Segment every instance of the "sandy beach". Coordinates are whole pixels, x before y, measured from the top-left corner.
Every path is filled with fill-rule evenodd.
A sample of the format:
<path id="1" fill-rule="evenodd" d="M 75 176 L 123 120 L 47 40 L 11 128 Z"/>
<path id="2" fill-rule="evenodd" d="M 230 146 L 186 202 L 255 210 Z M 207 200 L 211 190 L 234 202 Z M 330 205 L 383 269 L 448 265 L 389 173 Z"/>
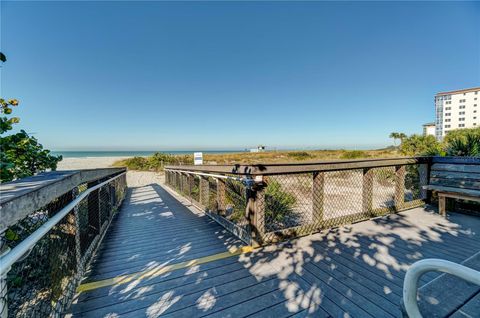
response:
<path id="1" fill-rule="evenodd" d="M 110 167 L 115 161 L 125 159 L 129 157 L 83 157 L 81 158 L 69 157 L 64 159 L 58 163 L 57 170 L 69 170 L 84 169 L 103 168 Z"/>
<path id="2" fill-rule="evenodd" d="M 105 168 L 110 167 L 115 161 L 127 158 L 129 157 L 93 157 L 75 158 L 64 158 L 58 165 L 57 170 L 73 170 L 82 169 Z M 154 183 L 163 183 L 163 175 L 158 173 L 153 172 L 139 171 L 128 171 L 127 176 L 127 185 L 130 187 L 136 187 L 143 186 Z"/>

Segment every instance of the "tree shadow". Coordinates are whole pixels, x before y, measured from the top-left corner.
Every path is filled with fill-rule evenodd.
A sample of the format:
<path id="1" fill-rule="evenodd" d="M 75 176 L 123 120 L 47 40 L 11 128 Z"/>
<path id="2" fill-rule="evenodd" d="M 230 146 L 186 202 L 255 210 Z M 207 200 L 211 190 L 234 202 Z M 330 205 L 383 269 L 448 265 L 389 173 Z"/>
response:
<path id="1" fill-rule="evenodd" d="M 279 244 L 271 245 L 237 256 L 215 259 L 170 271 L 164 271 L 169 265 L 224 253 L 233 247 L 239 247 L 242 243 L 200 211 L 188 206 L 188 202 L 173 195 L 160 185 L 151 184 L 147 186 L 129 189 L 124 206 L 115 219 L 90 269 L 86 283 L 120 276 L 115 283 L 88 291 L 77 296 L 72 309 L 73 316 L 108 317 L 206 316 L 274 316 L 397 317 L 401 315 L 399 307 L 405 273 L 409 266 L 417 260 L 434 257 L 460 262 L 477 252 L 480 247 L 480 221 L 471 216 L 452 213 L 446 219 L 439 216 L 431 207 L 415 209 L 325 231 Z M 426 283 L 438 275 L 430 272 L 422 277 L 421 283 Z"/>

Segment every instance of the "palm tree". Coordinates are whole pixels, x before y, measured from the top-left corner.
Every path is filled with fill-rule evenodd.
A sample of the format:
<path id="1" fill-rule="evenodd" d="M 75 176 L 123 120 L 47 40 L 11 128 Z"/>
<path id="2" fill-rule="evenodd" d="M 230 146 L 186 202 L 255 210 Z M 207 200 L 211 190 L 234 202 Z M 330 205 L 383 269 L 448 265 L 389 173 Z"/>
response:
<path id="1" fill-rule="evenodd" d="M 393 138 L 394 142 L 394 146 L 396 147 L 396 140 L 399 139 L 402 143 L 403 141 L 403 139 L 407 137 L 406 134 L 403 133 L 393 132 L 388 136 L 391 138 Z"/>
<path id="2" fill-rule="evenodd" d="M 400 138 L 399 137 L 400 134 L 396 132 L 392 132 L 389 136 L 391 138 L 393 138 L 394 145 L 396 148 L 396 140 Z"/>

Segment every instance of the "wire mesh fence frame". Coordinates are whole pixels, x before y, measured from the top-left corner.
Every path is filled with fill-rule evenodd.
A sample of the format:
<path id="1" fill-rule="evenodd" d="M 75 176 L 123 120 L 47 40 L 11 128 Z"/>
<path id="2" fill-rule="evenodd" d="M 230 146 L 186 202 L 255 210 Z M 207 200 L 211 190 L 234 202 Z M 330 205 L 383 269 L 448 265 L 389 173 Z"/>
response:
<path id="1" fill-rule="evenodd" d="M 98 188 L 99 192 L 91 192 L 77 204 L 70 208 L 62 218 L 37 242 L 19 259 L 15 262 L 5 274 L 2 286 L 5 292 L 3 317 L 42 317 L 59 316 L 67 309 L 75 293 L 76 287 L 82 277 L 94 251 L 103 237 L 116 209 L 120 206 L 125 194 L 126 182 L 126 177 L 124 173 Z M 88 189 L 88 184 L 80 184 L 53 201 L 43 208 L 30 214 L 24 219 L 9 227 L 1 238 L 3 244 L 9 247 L 10 251 L 25 240 L 41 226 L 47 222 L 69 204 Z M 98 234 L 82 252 L 82 238 L 80 234 L 82 225 L 79 217 L 80 205 L 89 201 L 93 202 L 92 198 L 96 198 L 96 204 L 104 208 L 90 211 L 95 211 L 98 219 Z M 30 228 L 24 226 L 33 219 L 39 221 Z M 107 177 L 94 183 L 96 184 L 109 180 Z"/>
<path id="2" fill-rule="evenodd" d="M 270 173 L 262 177 L 263 184 L 244 196 L 242 206 L 247 224 L 242 230 L 249 229 L 252 240 L 265 244 L 313 233 L 318 231 L 356 222 L 422 205 L 427 196 L 421 185 L 428 184 L 428 161 L 424 160 L 415 161 L 397 160 L 390 162 L 379 162 L 378 166 L 370 163 L 363 168 L 356 163 L 349 165 L 342 162 L 342 168 L 336 170 L 329 166 L 324 170 L 305 172 Z M 225 181 L 226 195 L 222 198 L 223 184 L 216 179 L 216 210 L 201 204 L 201 208 L 228 222 L 228 214 L 219 208 L 225 203 L 225 210 L 228 211 L 228 180 Z M 168 169 L 166 174 L 176 174 L 175 169 Z M 167 176 L 167 184 L 173 179 Z M 237 221 L 236 226 L 242 226 Z"/>

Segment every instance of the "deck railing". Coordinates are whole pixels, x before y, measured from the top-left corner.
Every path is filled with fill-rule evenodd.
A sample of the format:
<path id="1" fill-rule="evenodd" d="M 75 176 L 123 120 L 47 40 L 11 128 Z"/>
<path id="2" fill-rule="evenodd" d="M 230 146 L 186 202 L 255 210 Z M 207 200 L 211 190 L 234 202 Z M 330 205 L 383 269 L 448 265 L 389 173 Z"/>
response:
<path id="1" fill-rule="evenodd" d="M 350 223 L 356 222 L 422 205 L 428 194 L 421 188 L 428 183 L 429 168 L 431 159 L 427 157 L 363 160 L 292 164 L 246 165 L 223 166 L 219 165 L 185 166 L 167 166 L 165 170 L 166 184 L 204 210 L 211 217 L 249 244 L 265 244 L 312 233 Z"/>
<path id="2" fill-rule="evenodd" d="M 109 225 L 113 215 L 120 205 L 125 195 L 126 183 L 126 169 L 113 168 L 111 169 L 100 169 L 45 173 L 32 177 L 0 185 L 2 195 L 0 200 L 1 212 L 0 231 L 1 235 L 0 246 L 0 317 L 42 317 L 61 316 L 69 306 L 79 282 L 85 270 Z"/>

